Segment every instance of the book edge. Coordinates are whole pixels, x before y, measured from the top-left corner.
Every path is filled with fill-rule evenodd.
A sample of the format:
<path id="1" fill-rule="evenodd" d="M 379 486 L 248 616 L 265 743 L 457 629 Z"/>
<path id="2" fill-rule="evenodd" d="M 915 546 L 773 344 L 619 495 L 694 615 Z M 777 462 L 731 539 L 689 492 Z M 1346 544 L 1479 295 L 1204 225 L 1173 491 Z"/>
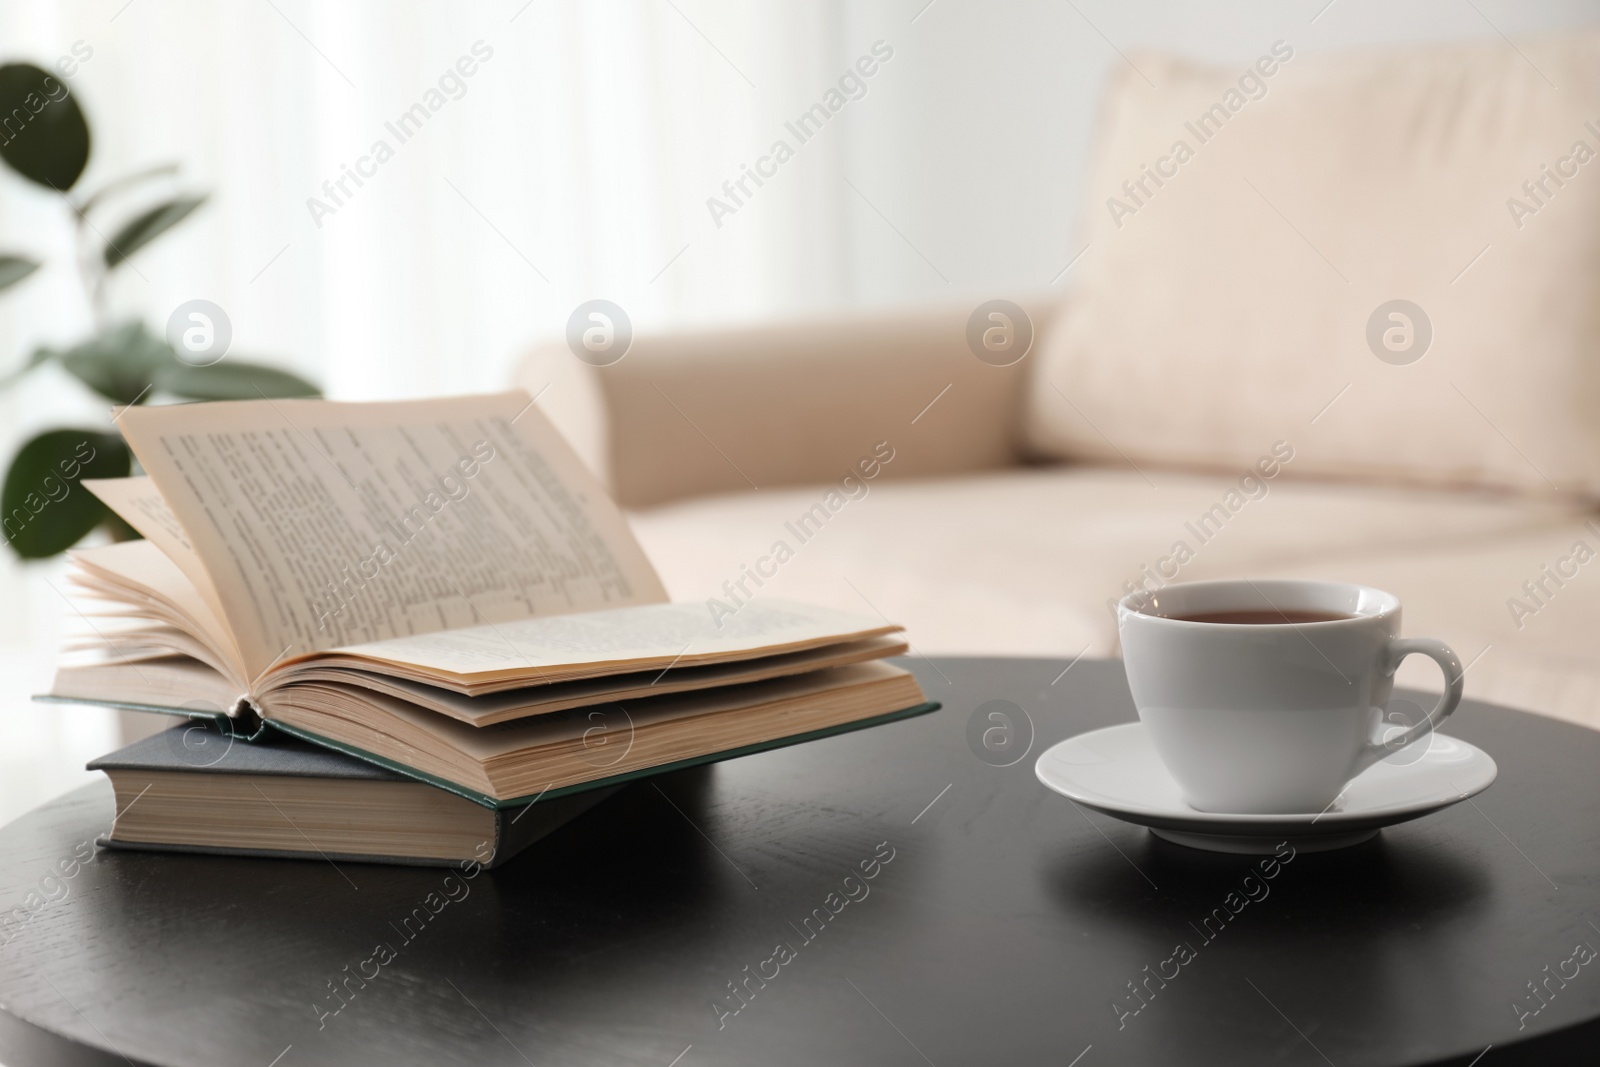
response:
<path id="1" fill-rule="evenodd" d="M 334 751 L 342 753 L 442 789 L 496 811 L 519 808 L 543 799 L 551 800 L 608 786 L 621 785 L 635 780 L 808 742 L 923 715 L 941 709 L 938 701 L 927 701 L 907 708 L 844 723 L 661 764 L 540 793 L 499 800 L 451 781 L 419 771 L 406 765 L 301 729 L 270 720 L 264 722 L 262 730 L 245 740 L 253 740 L 269 728 Z M 108 701 L 38 695 L 32 699 L 43 702 L 81 704 L 161 713 L 179 717 L 221 719 L 227 717 L 193 713 L 188 710 Z"/>
<path id="2" fill-rule="evenodd" d="M 918 716 L 938 710 L 943 706 L 938 702 L 925 702 L 907 708 L 827 727 L 700 755 L 560 788 L 501 800 L 340 742 L 336 742 L 297 728 L 274 722 L 268 723 L 272 728 L 377 765 L 453 793 L 496 811 L 519 808 L 538 801 L 548 801 L 605 787 L 618 786 L 644 778 L 790 746 Z"/>
<path id="3" fill-rule="evenodd" d="M 96 838 L 97 847 L 124 851 L 194 854 L 198 855 L 372 863 L 383 865 L 465 869 L 474 863 L 487 870 L 501 866 L 546 837 L 558 831 L 599 805 L 621 790 L 619 786 L 593 791 L 597 795 L 576 799 L 548 814 L 541 823 L 537 818 L 521 831 L 515 826 L 520 815 L 514 815 L 511 809 L 494 810 L 495 836 L 490 859 L 486 862 L 473 857 L 413 857 L 384 853 L 327 852 L 131 841 L 116 838 L 109 832 Z"/>

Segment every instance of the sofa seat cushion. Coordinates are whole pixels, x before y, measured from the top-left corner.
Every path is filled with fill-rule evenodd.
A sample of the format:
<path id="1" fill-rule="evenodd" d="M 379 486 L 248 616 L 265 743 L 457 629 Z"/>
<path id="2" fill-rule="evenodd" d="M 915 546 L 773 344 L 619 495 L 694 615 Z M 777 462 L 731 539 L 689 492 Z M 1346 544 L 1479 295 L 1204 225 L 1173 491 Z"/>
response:
<path id="1" fill-rule="evenodd" d="M 1331 555 L 1291 570 L 1262 569 L 1264 577 L 1336 578 L 1359 574 L 1359 580 L 1388 590 L 1402 598 L 1406 633 L 1440 636 L 1453 646 L 1467 666 L 1466 692 L 1471 697 L 1548 714 L 1600 729 L 1600 561 L 1600 517 L 1583 514 L 1539 528 L 1499 536 L 1442 541 L 1421 551 L 1409 546 Z M 1397 675 L 1402 684 L 1433 691 L 1439 688 L 1437 669 L 1414 656 Z"/>
<path id="2" fill-rule="evenodd" d="M 1583 719 L 1600 696 L 1600 649 L 1584 647 L 1600 619 L 1600 560 L 1587 567 L 1518 630 L 1506 603 L 1544 563 L 1555 564 L 1581 536 L 1600 551 L 1600 538 L 1581 525 L 1589 516 L 1571 505 L 1488 493 L 1417 490 L 1310 481 L 1262 480 L 1254 496 L 1238 493 L 1239 481 L 1209 475 L 1057 465 L 967 478 L 867 483 L 867 493 L 827 511 L 828 487 L 764 490 L 704 498 L 632 513 L 633 526 L 674 599 L 708 602 L 715 596 L 730 611 L 752 595 L 789 597 L 887 617 L 905 624 L 917 655 L 968 654 L 1071 657 L 1116 655 L 1116 631 L 1107 602 L 1163 567 L 1175 581 L 1247 575 L 1328 577 L 1379 585 L 1404 598 L 1407 632 L 1443 637 L 1468 661 L 1492 644 L 1468 675 L 1468 694 Z M 1403 683 L 1437 689 L 1430 667 L 1407 663 Z M 1533 690 L 1515 686 L 1546 668 L 1568 673 Z M 1492 676 L 1511 687 L 1480 688 Z"/>

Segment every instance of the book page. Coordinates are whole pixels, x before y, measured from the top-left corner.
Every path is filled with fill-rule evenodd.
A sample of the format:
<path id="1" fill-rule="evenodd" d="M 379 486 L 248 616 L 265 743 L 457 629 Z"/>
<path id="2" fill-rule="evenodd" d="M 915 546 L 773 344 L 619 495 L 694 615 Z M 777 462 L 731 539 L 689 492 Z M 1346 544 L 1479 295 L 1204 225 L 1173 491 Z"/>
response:
<path id="1" fill-rule="evenodd" d="M 271 400 L 129 408 L 118 419 L 124 435 L 192 543 L 218 594 L 251 678 L 282 661 L 337 647 L 477 625 L 664 601 L 666 592 L 613 502 L 525 393 L 365 404 L 307 400 Z"/>
<path id="2" fill-rule="evenodd" d="M 910 646 L 897 636 L 887 635 L 752 659 L 694 666 L 674 665 L 670 670 L 656 669 L 533 686 L 489 690 L 478 695 L 469 695 L 391 673 L 361 669 L 357 662 L 324 656 L 269 677 L 282 685 L 297 686 L 310 682 L 326 682 L 367 689 L 406 700 L 428 710 L 478 726 L 608 702 L 714 688 L 792 675 L 906 653 Z M 274 686 L 269 681 L 261 692 L 262 699 L 270 702 Z"/>
<path id="3" fill-rule="evenodd" d="M 178 521 L 149 477 L 133 477 L 107 479 L 84 479 L 82 484 L 148 541 L 161 550 L 188 578 L 217 618 L 223 617 L 222 604 L 204 567 Z"/>
<path id="4" fill-rule="evenodd" d="M 385 661 L 443 674 L 467 677 L 525 672 L 530 682 L 599 673 L 598 668 L 642 669 L 647 667 L 686 666 L 764 655 L 873 636 L 899 629 L 878 619 L 774 598 L 748 602 L 738 613 L 716 620 L 702 603 L 667 603 L 598 612 L 531 619 L 386 640 L 337 650 L 342 655 Z"/>
<path id="5" fill-rule="evenodd" d="M 94 627 L 113 655 L 145 647 L 144 632 L 156 635 L 170 628 L 182 641 L 162 640 L 163 647 L 213 660 L 215 668 L 231 676 L 236 690 L 243 692 L 245 678 L 239 654 L 229 636 L 228 629 L 178 565 L 154 543 L 146 540 L 115 543 L 70 551 L 69 556 L 78 569 L 68 577 L 73 586 L 91 596 L 103 596 L 140 607 L 139 614 L 122 618 L 143 620 L 147 625 L 128 628 Z"/>
<path id="6" fill-rule="evenodd" d="M 664 760 L 638 760 L 654 728 L 679 723 L 680 758 L 815 728 L 817 718 L 850 719 L 913 707 L 924 699 L 912 674 L 896 666 L 879 661 L 734 686 L 570 710 L 479 728 L 431 713 L 407 701 L 337 683 L 321 683 L 274 692 L 271 719 L 403 765 L 471 786 L 473 763 L 481 774 L 492 761 L 543 757 L 569 766 L 572 782 L 608 777 Z M 625 740 L 629 763 L 585 758 L 583 747 L 599 721 L 617 733 L 613 740 Z M 788 723 L 761 722 L 758 711 L 786 706 Z M 880 691 L 887 682 L 892 698 L 874 705 L 873 689 Z M 468 757 L 466 768 L 453 754 Z"/>
<path id="7" fill-rule="evenodd" d="M 202 662 L 192 659 L 168 656 L 136 663 L 111 663 L 58 668 L 51 690 L 52 697 L 110 704 L 141 704 L 195 714 L 225 714 L 240 694 L 235 683 Z"/>

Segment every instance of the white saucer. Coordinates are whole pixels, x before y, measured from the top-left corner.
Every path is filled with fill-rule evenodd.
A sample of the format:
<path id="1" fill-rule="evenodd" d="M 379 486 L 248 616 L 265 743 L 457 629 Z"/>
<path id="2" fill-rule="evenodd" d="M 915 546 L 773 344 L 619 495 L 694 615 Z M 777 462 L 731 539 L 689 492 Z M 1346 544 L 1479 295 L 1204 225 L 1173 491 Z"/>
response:
<path id="1" fill-rule="evenodd" d="M 1318 814 L 1233 814 L 1201 812 L 1189 807 L 1139 722 L 1095 730 L 1058 743 L 1040 755 L 1034 770 L 1042 784 L 1082 805 L 1124 821 L 1148 827 L 1157 837 L 1190 847 L 1232 853 L 1267 854 L 1285 839 L 1298 851 L 1321 851 L 1347 847 L 1373 838 L 1381 827 L 1421 817 L 1476 795 L 1495 781 L 1497 765 L 1485 752 L 1466 742 L 1436 733 L 1372 767 L 1350 782 L 1328 811 Z"/>

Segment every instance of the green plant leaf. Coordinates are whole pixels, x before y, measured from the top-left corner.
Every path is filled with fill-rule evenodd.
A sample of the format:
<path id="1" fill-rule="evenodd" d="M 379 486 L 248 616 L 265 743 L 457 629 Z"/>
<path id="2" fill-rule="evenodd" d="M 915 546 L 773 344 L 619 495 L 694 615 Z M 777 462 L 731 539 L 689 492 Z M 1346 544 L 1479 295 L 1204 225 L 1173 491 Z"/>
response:
<path id="1" fill-rule="evenodd" d="M 0 490 L 0 526 L 15 553 L 26 560 L 50 557 L 72 546 L 110 514 L 109 509 L 79 483 L 84 477 L 106 478 L 127 476 L 131 469 L 131 453 L 120 436 L 91 430 L 66 429 L 44 432 L 25 443 L 14 458 Z"/>
<path id="2" fill-rule="evenodd" d="M 151 333 L 142 322 L 135 321 L 115 327 L 67 350 L 51 352 L 49 356 L 98 394 L 118 404 L 131 404 L 153 390 L 158 377 L 179 361 L 164 340 Z"/>
<path id="3" fill-rule="evenodd" d="M 153 207 L 137 216 L 120 228 L 108 241 L 104 251 L 104 261 L 108 268 L 116 267 L 168 229 L 176 225 L 205 202 L 204 195 L 179 197 Z"/>
<path id="4" fill-rule="evenodd" d="M 38 262 L 21 256 L 11 255 L 0 255 L 0 290 L 6 289 L 18 283 L 36 271 L 41 266 Z"/>
<path id="5" fill-rule="evenodd" d="M 24 178 L 62 193 L 70 189 L 82 174 L 90 154 L 90 132 L 81 108 L 64 83 L 55 75 L 29 63 L 0 64 L 0 116 L 6 117 L 6 140 L 0 144 L 0 158 Z"/>
<path id="6" fill-rule="evenodd" d="M 156 388 L 161 392 L 192 400 L 225 400 L 321 396 L 321 390 L 317 386 L 291 373 L 264 365 L 228 359 L 206 366 L 195 366 L 178 360 L 162 369 L 156 376 Z"/>

